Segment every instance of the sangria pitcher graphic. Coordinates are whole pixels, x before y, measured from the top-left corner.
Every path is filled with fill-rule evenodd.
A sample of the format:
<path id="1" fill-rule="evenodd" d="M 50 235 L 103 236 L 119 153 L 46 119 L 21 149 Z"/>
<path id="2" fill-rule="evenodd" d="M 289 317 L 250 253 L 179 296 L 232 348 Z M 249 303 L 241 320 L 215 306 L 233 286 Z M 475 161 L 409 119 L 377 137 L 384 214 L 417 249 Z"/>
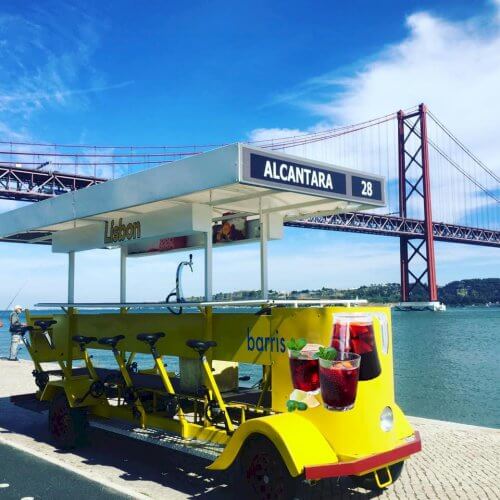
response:
<path id="1" fill-rule="evenodd" d="M 373 318 L 370 314 L 356 313 L 349 314 L 335 314 L 331 344 L 331 346 L 341 353 L 354 353 L 360 355 L 360 361 L 359 380 L 361 381 L 374 379 L 381 374 L 381 367 L 378 355 L 374 332 Z"/>

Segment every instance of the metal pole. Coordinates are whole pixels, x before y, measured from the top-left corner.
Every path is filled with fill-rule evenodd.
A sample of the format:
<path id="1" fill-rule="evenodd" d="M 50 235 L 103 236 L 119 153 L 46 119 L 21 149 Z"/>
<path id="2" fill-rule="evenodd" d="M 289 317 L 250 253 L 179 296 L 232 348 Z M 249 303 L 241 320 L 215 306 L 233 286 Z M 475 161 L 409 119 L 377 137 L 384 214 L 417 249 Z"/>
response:
<path id="1" fill-rule="evenodd" d="M 72 337 L 76 332 L 76 316 L 74 307 L 68 307 L 69 330 L 69 334 L 67 338 L 67 350 L 68 354 L 66 362 L 66 374 L 71 377 L 72 373 L 72 361 L 73 363 Z M 75 252 L 68 252 L 68 303 L 74 304 L 75 278 Z"/>
<path id="2" fill-rule="evenodd" d="M 424 224 L 426 236 L 426 248 L 429 300 L 434 301 L 438 301 L 437 289 L 433 231 L 431 197 L 431 191 L 429 165 L 429 157 L 427 127 L 427 110 L 424 104 L 419 104 L 422 152 L 422 167 L 424 203 Z"/>
<path id="3" fill-rule="evenodd" d="M 260 210 L 260 253 L 261 275 L 261 285 L 262 297 L 264 300 L 268 299 L 268 263 L 267 240 L 268 215 L 262 214 L 262 210 Z"/>
<path id="4" fill-rule="evenodd" d="M 68 255 L 68 303 L 74 303 L 75 279 L 75 252 L 69 252 Z"/>
<path id="5" fill-rule="evenodd" d="M 212 234 L 211 230 L 205 233 L 205 301 L 212 301 L 213 287 L 212 281 L 213 271 L 213 253 Z"/>
<path id="6" fill-rule="evenodd" d="M 125 303 L 127 299 L 126 294 L 126 262 L 128 254 L 128 247 L 123 245 L 120 249 L 120 303 Z"/>

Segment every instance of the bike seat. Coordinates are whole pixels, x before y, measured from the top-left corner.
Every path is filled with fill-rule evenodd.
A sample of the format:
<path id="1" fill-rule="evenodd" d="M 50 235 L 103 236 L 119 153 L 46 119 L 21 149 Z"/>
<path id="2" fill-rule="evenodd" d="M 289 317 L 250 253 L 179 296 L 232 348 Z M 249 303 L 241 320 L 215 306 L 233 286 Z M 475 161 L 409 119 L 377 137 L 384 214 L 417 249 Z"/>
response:
<path id="1" fill-rule="evenodd" d="M 218 346 L 216 342 L 212 340 L 205 341 L 201 340 L 192 339 L 186 341 L 186 345 L 191 348 L 197 352 L 202 356 L 209 348 Z"/>
<path id="2" fill-rule="evenodd" d="M 86 345 L 92 342 L 97 341 L 97 338 L 95 337 L 90 337 L 79 335 L 77 335 L 72 337 L 72 340 L 82 346 Z"/>
<path id="3" fill-rule="evenodd" d="M 126 337 L 123 335 L 115 335 L 117 336 L 109 337 L 103 337 L 99 339 L 98 338 L 98 343 L 102 345 L 105 345 L 110 346 L 114 349 L 119 341 L 120 341 Z"/>
<path id="4" fill-rule="evenodd" d="M 49 329 L 52 326 L 58 322 L 55 320 L 36 320 L 34 323 L 34 325 L 38 327 L 42 330 L 45 331 Z"/>
<path id="5" fill-rule="evenodd" d="M 147 342 L 150 346 L 154 346 L 157 341 L 161 338 L 165 337 L 165 333 L 163 332 L 159 332 L 155 333 L 141 333 L 136 336 L 136 338 L 140 341 Z"/>

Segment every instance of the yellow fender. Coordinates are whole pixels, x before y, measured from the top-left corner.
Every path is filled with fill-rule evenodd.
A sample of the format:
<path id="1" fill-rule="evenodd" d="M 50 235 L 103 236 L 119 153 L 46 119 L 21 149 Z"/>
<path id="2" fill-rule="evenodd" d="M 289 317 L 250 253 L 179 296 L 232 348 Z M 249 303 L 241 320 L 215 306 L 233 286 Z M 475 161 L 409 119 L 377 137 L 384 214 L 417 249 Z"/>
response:
<path id="1" fill-rule="evenodd" d="M 225 470 L 231 466 L 248 437 L 253 434 L 260 434 L 266 436 L 277 448 L 291 475 L 295 477 L 303 473 L 304 466 L 338 463 L 338 457 L 315 425 L 298 413 L 294 412 L 274 415 L 248 420 L 237 429 L 222 453 L 207 469 L 214 470 Z"/>

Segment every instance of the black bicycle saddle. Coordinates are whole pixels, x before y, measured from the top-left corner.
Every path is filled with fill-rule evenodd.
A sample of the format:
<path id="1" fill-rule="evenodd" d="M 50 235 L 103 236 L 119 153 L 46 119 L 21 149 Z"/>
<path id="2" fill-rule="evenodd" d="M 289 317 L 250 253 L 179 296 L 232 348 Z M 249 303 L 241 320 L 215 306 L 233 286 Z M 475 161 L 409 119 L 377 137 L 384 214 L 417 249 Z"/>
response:
<path id="1" fill-rule="evenodd" d="M 216 342 L 212 340 L 205 341 L 201 340 L 192 339 L 186 341 L 186 345 L 191 348 L 197 352 L 201 355 L 203 355 L 209 348 L 218 346 Z"/>
<path id="2" fill-rule="evenodd" d="M 98 341 L 96 337 L 90 337 L 79 335 L 77 335 L 72 337 L 72 340 L 77 343 L 81 345 L 86 345 L 92 342 Z"/>
<path id="3" fill-rule="evenodd" d="M 110 346 L 113 348 L 115 348 L 118 342 L 125 338 L 125 336 L 123 335 L 115 335 L 117 336 L 107 337 L 103 337 L 98 340 L 98 344 Z"/>
<path id="4" fill-rule="evenodd" d="M 161 338 L 165 337 L 165 333 L 163 332 L 157 332 L 155 333 L 141 333 L 136 336 L 136 338 L 140 341 L 146 342 L 152 346 L 154 346 L 157 341 Z"/>
<path id="5" fill-rule="evenodd" d="M 38 327 L 42 330 L 45 331 L 49 329 L 52 326 L 58 322 L 55 320 L 36 320 L 34 323 L 34 325 Z"/>

